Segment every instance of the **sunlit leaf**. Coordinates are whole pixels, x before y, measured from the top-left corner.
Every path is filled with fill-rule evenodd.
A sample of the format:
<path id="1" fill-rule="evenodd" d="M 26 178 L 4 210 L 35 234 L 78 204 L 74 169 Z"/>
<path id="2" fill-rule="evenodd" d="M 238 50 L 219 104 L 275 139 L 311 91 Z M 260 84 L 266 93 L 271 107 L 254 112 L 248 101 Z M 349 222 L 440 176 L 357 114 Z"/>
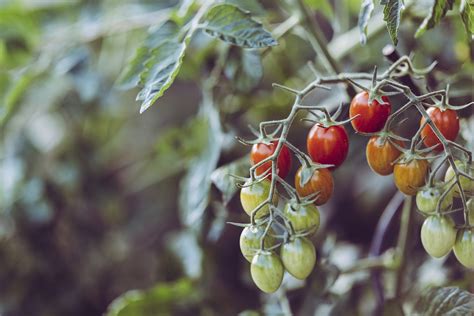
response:
<path id="1" fill-rule="evenodd" d="M 443 288 L 432 288 L 421 297 L 418 300 L 414 308 L 414 312 L 418 315 L 442 316 L 467 315 L 465 316 L 471 315 L 474 310 L 474 295 L 468 292 L 455 287 L 445 287 Z"/>
<path id="2" fill-rule="evenodd" d="M 402 0 L 387 0 L 380 3 L 385 5 L 383 12 L 384 16 L 384 21 L 386 22 L 388 31 L 394 45 L 397 45 L 398 41 L 398 30 L 400 23 L 401 16 L 401 12 L 404 8 Z"/>
<path id="3" fill-rule="evenodd" d="M 364 0 L 361 6 L 360 13 L 359 11 L 358 25 L 360 33 L 360 41 L 362 44 L 366 44 L 367 38 L 367 30 L 368 22 L 371 16 L 374 9 L 374 4 L 373 0 Z"/>
<path id="4" fill-rule="evenodd" d="M 454 0 L 434 0 L 432 5 L 430 9 L 429 15 L 425 18 L 415 34 L 415 37 L 419 37 L 427 30 L 432 28 L 439 23 L 442 18 L 446 15 L 447 11 L 452 9 L 454 4 Z"/>
<path id="5" fill-rule="evenodd" d="M 277 45 L 277 41 L 273 38 L 269 32 L 265 30 L 261 24 L 252 18 L 248 12 L 243 11 L 234 5 L 226 4 L 222 4 L 214 7 L 209 10 L 205 18 L 203 28 L 206 33 L 210 35 L 218 38 L 228 43 L 247 48 L 258 48 Z"/>

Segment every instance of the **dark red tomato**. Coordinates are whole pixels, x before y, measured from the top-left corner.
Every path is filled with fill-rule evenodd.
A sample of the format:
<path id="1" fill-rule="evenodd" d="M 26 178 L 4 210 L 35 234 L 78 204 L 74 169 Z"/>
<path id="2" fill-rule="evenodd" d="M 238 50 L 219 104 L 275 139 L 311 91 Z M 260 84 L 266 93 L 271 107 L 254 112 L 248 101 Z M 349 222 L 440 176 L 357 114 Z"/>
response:
<path id="1" fill-rule="evenodd" d="M 371 169 L 375 172 L 383 176 L 391 174 L 393 171 L 394 167 L 392 163 L 400 156 L 401 152 L 387 139 L 383 140 L 378 136 L 372 136 L 369 141 L 366 148 L 366 155 L 367 161 Z M 401 146 L 404 145 L 400 142 L 396 142 Z"/>
<path id="2" fill-rule="evenodd" d="M 430 107 L 427 111 L 430 118 L 440 131 L 444 137 L 448 140 L 454 141 L 459 133 L 460 128 L 458 115 L 457 115 L 456 111 L 450 109 L 442 110 L 436 107 Z M 441 143 L 437 136 L 435 134 L 430 126 L 426 125 L 423 129 L 421 133 L 425 146 L 430 147 L 434 146 Z M 420 126 L 425 123 L 425 119 L 423 116 L 420 122 Z M 435 148 L 441 150 L 443 146 L 438 146 Z"/>
<path id="3" fill-rule="evenodd" d="M 341 165 L 348 153 L 349 147 L 349 141 L 347 133 L 345 129 L 342 125 L 325 127 L 316 123 L 311 129 L 307 138 L 307 150 L 313 161 L 322 164 L 330 164 L 334 165 L 333 169 Z"/>
<path id="4" fill-rule="evenodd" d="M 252 146 L 250 157 L 252 165 L 254 165 L 273 154 L 277 146 L 277 142 L 275 141 L 268 145 L 262 143 L 256 144 Z M 289 150 L 284 144 L 277 160 L 277 172 L 280 177 L 284 178 L 288 175 L 291 165 L 292 158 Z M 271 168 L 271 160 L 256 168 L 257 175 L 263 174 L 269 169 Z"/>
<path id="5" fill-rule="evenodd" d="M 381 104 L 374 99 L 369 106 L 369 93 L 366 91 L 362 91 L 352 99 L 349 112 L 350 118 L 352 118 L 359 114 L 359 116 L 351 121 L 351 123 L 354 129 L 359 132 L 372 133 L 380 131 L 384 126 L 391 112 L 391 105 L 388 98 L 386 96 L 382 96 L 383 103 Z"/>

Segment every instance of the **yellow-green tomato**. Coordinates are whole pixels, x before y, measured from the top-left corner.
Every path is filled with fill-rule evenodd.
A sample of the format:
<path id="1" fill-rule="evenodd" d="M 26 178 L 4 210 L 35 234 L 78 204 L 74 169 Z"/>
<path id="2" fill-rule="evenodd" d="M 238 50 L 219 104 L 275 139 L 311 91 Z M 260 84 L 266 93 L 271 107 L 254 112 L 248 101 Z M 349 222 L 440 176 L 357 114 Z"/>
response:
<path id="1" fill-rule="evenodd" d="M 446 190 L 446 187 L 443 185 L 437 185 L 433 187 L 427 187 L 423 188 L 417 192 L 416 199 L 416 203 L 419 210 L 424 213 L 431 213 L 435 211 L 438 202 L 443 194 Z M 453 192 L 451 189 L 446 195 L 441 203 L 441 210 L 445 210 L 451 207 L 453 203 Z"/>
<path id="2" fill-rule="evenodd" d="M 245 212 L 250 216 L 253 211 L 262 203 L 268 198 L 270 191 L 271 181 L 266 179 L 260 182 L 256 182 L 249 186 L 251 180 L 249 180 L 245 183 L 243 188 L 241 190 L 240 197 L 242 206 Z M 268 204 L 258 210 L 255 218 L 261 218 L 265 216 L 269 213 L 269 208 Z M 278 193 L 274 192 L 273 201 L 275 205 L 277 201 L 277 194 Z"/>
<path id="3" fill-rule="evenodd" d="M 450 217 L 441 215 L 433 215 L 426 218 L 421 229 L 421 239 L 423 246 L 427 253 L 433 257 L 438 258 L 442 257 L 449 253 L 455 243 L 456 237 L 456 231 L 453 220 Z"/>
<path id="4" fill-rule="evenodd" d="M 302 280 L 308 277 L 308 276 L 312 271 L 315 265 L 316 261 L 316 253 L 315 248 L 311 241 L 304 237 L 297 237 L 281 246 L 281 258 L 284 266 L 287 271 L 293 276 L 298 279 Z"/>
<path id="5" fill-rule="evenodd" d="M 318 209 L 313 203 L 305 205 L 296 203 L 288 203 L 284 209 L 284 214 L 291 223 L 294 229 L 297 234 L 309 233 L 311 234 L 315 233 L 318 229 L 320 225 L 320 214 Z"/>
<path id="6" fill-rule="evenodd" d="M 470 225 L 474 225 L 474 198 L 470 198 L 467 202 L 468 213 L 469 221 Z"/>
<path id="7" fill-rule="evenodd" d="M 264 233 L 265 229 L 265 225 L 261 225 L 259 226 L 256 225 L 252 226 L 248 226 L 244 228 L 240 236 L 240 246 L 241 252 L 248 262 L 252 262 L 253 258 L 260 248 L 260 241 Z M 270 229 L 264 240 L 264 244 L 265 248 L 271 247 L 274 243 L 273 230 Z"/>
<path id="8" fill-rule="evenodd" d="M 460 176 L 460 180 L 461 186 L 466 194 L 470 195 L 474 194 L 474 181 L 464 176 Z M 458 170 L 462 171 L 469 175 L 474 176 L 474 166 L 471 164 L 468 169 L 468 163 L 457 160 L 456 159 L 455 164 Z M 445 178 L 445 183 L 455 178 L 455 173 L 451 165 L 446 171 Z M 459 187 L 456 185 L 454 188 L 454 196 L 459 198 L 460 194 L 459 191 Z"/>
<path id="9" fill-rule="evenodd" d="M 266 293 L 272 293 L 276 291 L 280 286 L 282 282 L 284 271 L 282 263 L 280 259 L 274 252 L 268 251 L 258 251 L 252 260 L 250 269 L 252 278 L 254 282 L 260 290 Z"/>
<path id="10" fill-rule="evenodd" d="M 454 253 L 457 259 L 461 264 L 470 269 L 474 269 L 474 229 L 470 229 L 466 228 L 467 229 L 460 229 L 457 234 L 456 241 L 453 248 L 454 249 Z"/>

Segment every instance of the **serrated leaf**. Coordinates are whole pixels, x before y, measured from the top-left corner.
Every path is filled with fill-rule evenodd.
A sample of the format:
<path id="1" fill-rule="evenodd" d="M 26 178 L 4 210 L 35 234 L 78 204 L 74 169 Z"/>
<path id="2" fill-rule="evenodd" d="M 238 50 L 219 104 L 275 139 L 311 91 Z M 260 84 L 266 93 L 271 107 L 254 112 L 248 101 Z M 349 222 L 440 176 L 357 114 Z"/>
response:
<path id="1" fill-rule="evenodd" d="M 277 42 L 268 31 L 263 28 L 262 24 L 252 19 L 249 13 L 244 11 L 233 5 L 227 4 L 222 4 L 213 7 L 208 12 L 204 20 L 204 24 L 203 28 L 206 33 L 214 37 L 216 37 L 228 43 L 242 47 L 249 48 L 259 48 L 277 45 Z"/>
<path id="2" fill-rule="evenodd" d="M 374 4 L 373 0 L 364 0 L 361 6 L 360 13 L 359 11 L 358 25 L 360 33 L 360 40 L 361 44 L 365 45 L 367 40 L 367 30 L 368 22 L 371 16 L 374 9 Z"/>
<path id="3" fill-rule="evenodd" d="M 207 142 L 203 150 L 197 158 L 192 163 L 186 175 L 181 182 L 179 202 L 181 221 L 187 226 L 198 230 L 201 226 L 203 214 L 209 202 L 209 196 L 211 181 L 210 175 L 215 169 L 220 156 L 223 136 L 221 128 L 219 114 L 212 104 L 210 97 L 206 93 L 204 97 L 201 116 L 206 119 L 207 127 Z"/>
<path id="4" fill-rule="evenodd" d="M 442 288 L 432 288 L 421 297 L 418 300 L 415 305 L 414 309 L 415 315 L 444 316 L 452 316 L 456 315 L 461 316 L 466 315 L 464 316 L 472 315 L 474 308 L 474 295 L 468 292 L 455 287 L 446 287 Z"/>
<path id="5" fill-rule="evenodd" d="M 145 63 L 150 57 L 153 50 L 168 41 L 175 41 L 178 33 L 179 33 L 179 29 L 176 23 L 171 21 L 167 21 L 149 29 L 148 34 L 142 46 L 138 48 L 133 58 L 130 60 L 125 68 L 119 76 L 116 85 L 119 89 L 129 89 L 139 85 L 141 73 L 145 70 Z"/>
<path id="6" fill-rule="evenodd" d="M 334 16 L 333 10 L 331 5 L 328 0 L 307 0 L 303 1 L 308 5 L 308 7 L 314 10 L 318 10 L 322 12 L 326 17 L 331 18 Z"/>
<path id="7" fill-rule="evenodd" d="M 472 36 L 474 33 L 474 3 L 468 0 L 462 0 L 461 2 L 460 9 L 460 13 L 465 29 L 470 41 L 472 40 Z"/>
<path id="8" fill-rule="evenodd" d="M 167 41 L 158 47 L 152 50 L 151 55 L 144 65 L 145 70 L 141 72 L 139 83 L 144 85 L 144 86 L 137 96 L 137 100 L 142 101 L 140 112 L 141 114 L 147 109 L 170 87 L 178 73 L 182 63 L 186 48 L 186 44 Z"/>
<path id="9" fill-rule="evenodd" d="M 230 175 L 247 176 L 249 171 L 250 165 L 249 157 L 247 155 L 228 164 L 222 166 L 212 172 L 211 176 L 211 180 L 216 187 L 222 192 L 222 197 L 224 205 L 228 204 L 228 203 L 232 198 L 238 190 L 237 183 L 238 181 Z"/>
<path id="10" fill-rule="evenodd" d="M 401 16 L 401 12 L 404 8 L 402 0 L 388 0 L 386 1 L 381 1 L 381 4 L 386 4 L 383 11 L 384 17 L 384 21 L 386 22 L 388 31 L 394 45 L 397 45 L 398 41 L 398 30 L 400 23 Z"/>
<path id="11" fill-rule="evenodd" d="M 429 15 L 425 18 L 415 34 L 416 38 L 420 36 L 428 29 L 430 29 L 440 22 L 441 19 L 446 15 L 447 11 L 452 9 L 454 4 L 454 0 L 434 0 L 434 1 L 430 9 Z"/>

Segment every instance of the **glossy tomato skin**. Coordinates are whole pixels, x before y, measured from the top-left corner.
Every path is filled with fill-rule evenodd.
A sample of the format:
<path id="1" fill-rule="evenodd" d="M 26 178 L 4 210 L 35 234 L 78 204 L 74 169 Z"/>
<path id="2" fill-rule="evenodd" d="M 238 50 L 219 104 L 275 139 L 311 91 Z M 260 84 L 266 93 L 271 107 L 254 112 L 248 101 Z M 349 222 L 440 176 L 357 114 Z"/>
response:
<path id="1" fill-rule="evenodd" d="M 264 233 L 265 229 L 265 225 L 258 226 L 248 226 L 243 229 L 240 238 L 239 243 L 242 255 L 247 259 L 247 261 L 251 262 L 253 258 L 260 248 L 260 240 Z M 268 235 L 267 233 L 264 242 L 265 249 L 271 247 L 275 242 L 275 238 L 271 235 L 275 233 L 271 229 Z"/>
<path id="2" fill-rule="evenodd" d="M 382 96 L 383 103 L 382 104 L 375 100 L 373 100 L 369 105 L 369 94 L 367 91 L 363 91 L 354 96 L 351 102 L 349 111 L 350 119 L 357 115 L 359 116 L 351 121 L 352 126 L 357 132 L 372 133 L 380 131 L 384 126 L 391 112 L 391 104 L 386 96 Z"/>
<path id="3" fill-rule="evenodd" d="M 442 110 L 436 107 L 430 107 L 427 111 L 428 115 L 446 139 L 453 141 L 455 140 L 459 132 L 460 128 L 459 119 L 456 111 L 450 109 Z M 425 146 L 430 147 L 441 143 L 437 136 L 435 134 L 430 126 L 426 125 L 423 129 L 421 133 Z M 425 118 L 421 117 L 420 126 L 425 123 Z M 442 145 L 440 145 L 435 148 L 441 151 Z"/>
<path id="4" fill-rule="evenodd" d="M 455 256 L 460 263 L 467 268 L 474 269 L 474 229 L 465 228 L 458 230 L 456 240 L 453 248 Z"/>
<path id="5" fill-rule="evenodd" d="M 427 161 L 423 159 L 413 159 L 407 162 L 397 163 L 394 168 L 394 177 L 395 183 L 398 189 L 403 193 L 407 195 L 416 195 L 417 191 L 421 187 L 425 184 L 425 179 L 428 171 L 429 165 Z"/>
<path id="6" fill-rule="evenodd" d="M 250 180 L 245 183 L 243 188 L 241 189 L 240 196 L 242 206 L 245 212 L 250 216 L 253 210 L 255 209 L 268 198 L 270 191 L 271 182 L 267 179 L 262 180 L 264 181 L 257 182 L 249 186 L 248 185 Z M 268 204 L 258 210 L 255 218 L 261 218 L 265 216 L 269 213 L 269 208 Z M 278 201 L 277 192 L 274 192 L 273 199 L 274 205 Z"/>
<path id="7" fill-rule="evenodd" d="M 467 202 L 468 213 L 469 221 L 471 225 L 474 225 L 474 198 L 470 198 Z"/>
<path id="8" fill-rule="evenodd" d="M 436 258 L 439 258 L 444 256 L 450 252 L 456 240 L 456 231 L 454 223 L 450 217 L 446 216 L 433 215 L 426 218 L 421 229 L 421 240 L 424 248 L 429 255 Z"/>
<path id="9" fill-rule="evenodd" d="M 417 192 L 416 197 L 416 203 L 419 210 L 424 213 L 427 214 L 434 212 L 439 201 L 441 197 L 448 188 L 444 184 L 443 186 L 427 187 L 421 189 Z M 453 203 L 453 192 L 451 189 L 446 195 L 441 203 L 440 207 L 443 211 L 451 207 Z"/>
<path id="10" fill-rule="evenodd" d="M 308 277 L 312 271 L 315 265 L 316 261 L 316 253 L 315 248 L 311 241 L 304 237 L 297 237 L 282 245 L 280 254 L 282 259 L 283 265 L 288 272 L 293 276 L 298 279 L 302 280 Z"/>
<path id="11" fill-rule="evenodd" d="M 263 143 L 255 144 L 252 147 L 251 151 L 250 158 L 252 165 L 254 165 L 273 154 L 276 148 L 278 143 L 275 141 L 268 145 Z M 291 154 L 287 146 L 283 145 L 277 160 L 277 172 L 280 177 L 285 178 L 288 174 L 290 170 L 292 161 Z M 268 161 L 256 169 L 257 175 L 263 174 L 269 169 L 271 169 L 272 161 Z M 269 179 L 272 178 L 270 174 Z"/>
<path id="12" fill-rule="evenodd" d="M 347 156 L 349 148 L 349 142 L 348 135 L 343 125 L 325 127 L 316 123 L 311 129 L 307 137 L 307 150 L 313 161 L 322 164 L 331 164 L 335 166 L 330 169 L 336 168 L 341 165 Z"/>
<path id="13" fill-rule="evenodd" d="M 459 180 L 462 187 L 465 193 L 465 194 L 472 195 L 474 194 L 474 181 L 466 177 L 461 175 Z M 467 163 L 456 159 L 455 164 L 458 169 L 469 175 L 474 176 L 474 163 L 469 166 Z M 445 182 L 451 182 L 455 177 L 455 173 L 453 168 L 450 165 L 446 172 L 445 177 Z M 457 185 L 453 188 L 455 197 L 460 197 L 460 192 Z"/>
<path id="14" fill-rule="evenodd" d="M 284 271 L 283 265 L 279 257 L 275 253 L 268 251 L 260 251 L 253 257 L 250 268 L 252 279 L 259 289 L 266 293 L 272 293 L 276 291 L 280 286 L 282 282 Z"/>
<path id="15" fill-rule="evenodd" d="M 380 175 L 384 176 L 388 175 L 392 173 L 394 168 L 393 162 L 402 154 L 388 139 L 383 140 L 380 136 L 372 136 L 369 141 L 366 148 L 366 155 L 367 161 L 371 169 L 376 173 Z M 399 143 L 401 146 L 403 145 Z"/>
<path id="16" fill-rule="evenodd" d="M 293 228 L 297 234 L 302 234 L 306 233 L 313 234 L 317 231 L 320 225 L 320 214 L 318 209 L 315 205 L 311 204 L 304 205 L 300 204 L 292 203 L 287 203 L 285 207 L 283 212 L 286 217 L 291 223 Z"/>
<path id="17" fill-rule="evenodd" d="M 298 170 L 295 176 L 295 187 L 297 192 L 301 197 L 305 197 L 314 193 L 319 192 L 318 196 L 314 203 L 317 205 L 322 205 L 326 203 L 332 195 L 334 187 L 333 177 L 331 173 L 328 169 L 324 168 L 317 169 L 313 171 L 312 175 L 306 183 L 302 183 L 302 172 L 311 172 L 311 169 L 306 168 L 302 166 Z"/>

